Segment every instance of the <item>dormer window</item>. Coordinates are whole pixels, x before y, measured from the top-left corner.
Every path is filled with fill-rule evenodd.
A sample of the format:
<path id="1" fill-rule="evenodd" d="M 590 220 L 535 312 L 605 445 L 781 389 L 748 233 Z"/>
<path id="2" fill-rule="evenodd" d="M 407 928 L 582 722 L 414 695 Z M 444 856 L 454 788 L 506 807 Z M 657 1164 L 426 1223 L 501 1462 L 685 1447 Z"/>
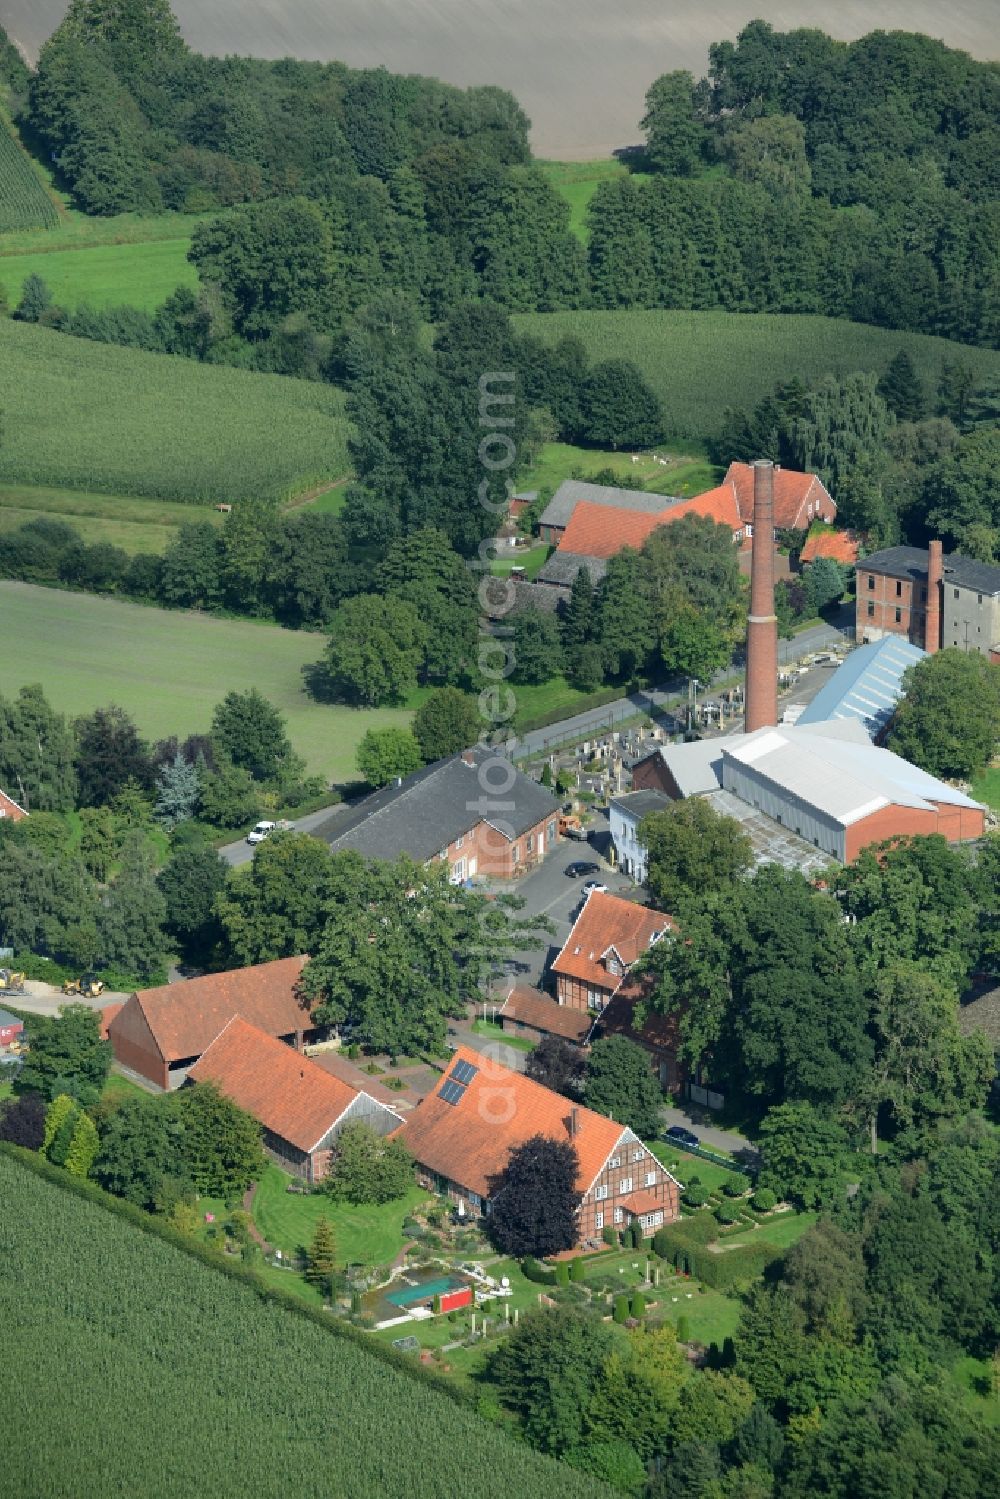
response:
<path id="1" fill-rule="evenodd" d="M 623 966 L 616 954 L 612 952 L 608 956 L 606 960 L 606 966 L 609 973 L 614 976 L 620 976 L 623 972 Z"/>

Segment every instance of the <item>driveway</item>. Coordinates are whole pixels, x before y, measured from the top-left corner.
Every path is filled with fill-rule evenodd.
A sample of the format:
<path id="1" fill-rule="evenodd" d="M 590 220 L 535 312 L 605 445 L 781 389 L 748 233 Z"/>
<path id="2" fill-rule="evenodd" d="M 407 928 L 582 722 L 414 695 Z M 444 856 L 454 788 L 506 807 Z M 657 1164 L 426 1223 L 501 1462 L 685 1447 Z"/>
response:
<path id="1" fill-rule="evenodd" d="M 334 817 L 347 811 L 347 803 L 337 803 L 293 821 L 292 826 L 297 832 L 312 833 L 318 826 Z M 219 849 L 220 856 L 230 865 L 234 867 L 242 865 L 250 861 L 254 853 L 254 846 L 248 844 L 244 838 Z"/>
<path id="2" fill-rule="evenodd" d="M 612 893 L 630 894 L 637 890 L 635 883 L 625 875 L 611 869 L 601 851 L 607 848 L 610 842 L 608 819 L 602 812 L 595 812 L 588 828 L 589 842 L 562 839 L 539 867 L 519 881 L 513 883 L 495 884 L 492 888 L 518 894 L 525 902 L 521 917 L 546 915 L 555 926 L 555 934 L 548 944 L 534 950 L 529 949 L 516 954 L 517 980 L 528 984 L 537 985 L 548 962 L 564 944 L 583 900 L 582 890 L 587 878 L 574 878 L 566 874 L 567 867 L 574 862 L 587 862 L 599 865 L 598 874 L 587 877 L 601 880 Z"/>
<path id="3" fill-rule="evenodd" d="M 80 995 L 72 996 L 63 995 L 59 986 L 29 979 L 25 981 L 26 995 L 10 995 L 10 1004 L 18 1010 L 51 1018 L 57 1018 L 62 1006 L 72 1003 L 85 1005 L 96 1010 L 102 1010 L 111 1004 L 124 1003 L 130 998 L 131 991 L 127 993 L 105 990 L 97 999 L 90 999 Z M 0 1005 L 4 1001 L 0 995 Z"/>

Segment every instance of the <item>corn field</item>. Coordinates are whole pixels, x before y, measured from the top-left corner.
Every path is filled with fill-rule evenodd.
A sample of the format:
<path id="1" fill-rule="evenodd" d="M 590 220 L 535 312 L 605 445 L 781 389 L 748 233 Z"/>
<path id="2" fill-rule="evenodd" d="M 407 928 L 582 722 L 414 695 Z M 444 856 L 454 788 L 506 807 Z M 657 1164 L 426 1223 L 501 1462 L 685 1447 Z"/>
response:
<path id="1" fill-rule="evenodd" d="M 588 1477 L 534 1454 L 435 1390 L 381 1362 L 354 1343 L 256 1296 L 249 1288 L 0 1155 L 0 1329 L 0 1403 L 7 1432 L 0 1469 L 0 1492 L 23 1499 L 162 1499 L 255 1495 L 255 1499 L 448 1499 L 460 1494 L 485 1499 L 593 1499 L 610 1492 Z"/>
<path id="2" fill-rule="evenodd" d="M 625 358 L 635 363 L 664 404 L 667 438 L 704 439 L 719 432 L 727 406 L 747 409 L 772 392 L 776 384 L 798 374 L 807 384 L 826 374 L 841 376 L 863 370 L 881 374 L 901 348 L 909 351 L 928 393 L 935 389 L 943 360 L 959 360 L 973 368 L 979 381 L 1000 377 L 1000 353 L 927 335 L 884 329 L 816 315 L 755 314 L 707 311 L 645 309 L 639 310 L 562 312 L 518 315 L 512 319 L 515 329 L 552 343 L 567 335 L 581 339 L 592 362 Z"/>
<path id="3" fill-rule="evenodd" d="M 341 476 L 348 467 L 343 396 L 328 385 L 204 364 L 188 359 L 78 339 L 35 325 L 0 318 L 0 360 L 4 430 L 0 453 L 0 480 L 202 504 L 256 497 L 284 498 L 315 483 Z"/>
<path id="4" fill-rule="evenodd" d="M 0 114 L 0 233 L 16 230 L 54 227 L 58 221 L 56 210 L 30 162 Z"/>

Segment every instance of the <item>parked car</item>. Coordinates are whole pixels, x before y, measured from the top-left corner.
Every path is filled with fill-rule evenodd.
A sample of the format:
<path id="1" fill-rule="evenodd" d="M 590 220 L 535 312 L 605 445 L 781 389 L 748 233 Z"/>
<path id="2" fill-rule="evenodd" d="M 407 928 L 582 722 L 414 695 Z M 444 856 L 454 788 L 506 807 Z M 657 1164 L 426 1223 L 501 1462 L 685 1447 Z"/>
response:
<path id="1" fill-rule="evenodd" d="M 666 1130 L 665 1135 L 666 1139 L 688 1147 L 697 1147 L 700 1143 L 699 1137 L 691 1131 L 681 1126 L 672 1126 Z"/>
<path id="2" fill-rule="evenodd" d="M 259 821 L 246 837 L 246 842 L 251 845 L 256 845 L 264 841 L 275 828 L 275 821 Z"/>
<path id="3" fill-rule="evenodd" d="M 598 863 L 583 861 L 574 861 L 567 866 L 565 872 L 567 876 L 574 878 L 592 875 L 596 875 L 599 871 L 599 867 Z"/>
<path id="4" fill-rule="evenodd" d="M 607 885 L 598 880 L 589 880 L 582 888 L 582 893 L 585 898 L 595 893 L 606 893 L 608 889 Z"/>

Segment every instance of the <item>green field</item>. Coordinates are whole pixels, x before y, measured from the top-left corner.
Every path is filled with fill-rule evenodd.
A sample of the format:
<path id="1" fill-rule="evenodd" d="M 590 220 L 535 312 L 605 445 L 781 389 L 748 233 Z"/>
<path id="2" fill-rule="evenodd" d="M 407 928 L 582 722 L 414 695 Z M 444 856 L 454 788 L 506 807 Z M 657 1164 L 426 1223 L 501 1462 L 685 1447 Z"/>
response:
<path id="1" fill-rule="evenodd" d="M 31 325 L 0 318 L 0 365 L 3 369 L 4 434 L 0 454 L 0 480 L 196 503 L 265 496 L 282 497 L 344 474 L 347 464 L 343 395 L 328 385 L 202 364 L 192 360 L 90 342 Z"/>
<path id="2" fill-rule="evenodd" d="M 629 486 L 657 493 L 688 497 L 702 493 L 719 483 L 722 474 L 703 458 L 660 450 L 636 453 L 637 462 L 633 463 L 631 453 L 585 448 L 561 442 L 545 443 L 532 467 L 518 477 L 518 491 L 525 492 L 547 488 L 554 490 L 566 479 L 576 476 L 591 476 L 609 468 Z"/>
<path id="3" fill-rule="evenodd" d="M 586 243 L 587 235 L 586 211 L 594 192 L 602 181 L 630 175 L 622 162 L 609 158 L 580 162 L 543 161 L 538 163 L 551 185 L 557 189 L 570 205 L 570 230 Z M 647 180 L 647 174 L 633 174 L 638 182 Z"/>
<path id="4" fill-rule="evenodd" d="M 58 517 L 73 526 L 86 543 L 109 542 L 132 554 L 139 552 L 162 553 L 182 524 L 198 519 L 220 526 L 224 523 L 224 515 L 211 508 L 195 516 L 190 506 L 165 500 L 146 500 L 117 495 L 90 494 L 81 491 L 0 483 L 0 536 L 32 520 Z"/>
<path id="5" fill-rule="evenodd" d="M 207 731 L 214 707 L 230 689 L 246 690 L 254 686 L 286 715 L 291 742 L 311 772 L 336 781 L 355 779 L 355 747 L 369 728 L 409 725 L 411 714 L 404 708 L 360 709 L 315 703 L 304 693 L 301 670 L 322 657 L 324 636 L 257 623 L 212 618 L 192 612 L 168 611 L 80 592 L 67 592 L 7 581 L 0 584 L 0 611 L 4 648 L 0 656 L 0 693 L 11 695 L 24 683 L 40 682 L 56 709 L 77 715 L 103 704 L 118 703 L 133 715 L 144 735 L 153 738 Z"/>
<path id="6" fill-rule="evenodd" d="M 978 800 L 989 805 L 995 812 L 1000 813 L 1000 767 L 995 767 L 981 772 L 974 777 L 971 784 L 971 795 Z"/>
<path id="7" fill-rule="evenodd" d="M 37 274 L 45 280 L 56 304 L 73 308 L 83 303 L 96 307 L 126 304 L 153 311 L 180 285 L 198 287 L 197 269 L 186 259 L 190 236 L 132 244 L 84 245 L 70 249 L 9 253 L 0 238 L 0 281 L 13 307 L 20 298 L 21 286 L 28 275 Z"/>
<path id="8" fill-rule="evenodd" d="M 648 310 L 523 314 L 512 318 L 515 328 L 553 342 L 568 334 L 581 338 L 591 359 L 627 358 L 635 362 L 665 403 L 667 432 L 675 438 L 701 440 L 718 430 L 726 407 L 748 407 L 795 374 L 810 382 L 825 374 L 843 375 L 865 369 L 882 373 L 894 355 L 905 347 L 910 353 L 928 389 L 934 390 L 942 361 L 960 359 L 982 378 L 1000 375 L 1000 353 L 919 334 L 889 330 L 818 316 Z"/>
<path id="9" fill-rule="evenodd" d="M 325 1216 L 334 1228 L 338 1261 L 343 1264 L 360 1263 L 370 1265 L 387 1265 L 403 1247 L 402 1223 L 415 1208 L 428 1200 L 428 1194 L 414 1185 L 403 1199 L 379 1206 L 357 1206 L 333 1201 L 322 1194 L 290 1194 L 286 1190 L 291 1177 L 274 1165 L 269 1165 L 261 1178 L 254 1200 L 253 1217 L 260 1231 L 270 1244 L 292 1254 L 309 1246 L 320 1218 Z"/>
<path id="10" fill-rule="evenodd" d="M 444 1395 L 323 1324 L 261 1298 L 255 1286 L 234 1281 L 98 1206 L 40 1179 L 5 1156 L 0 1159 L 3 1253 L 0 1300 L 5 1356 L 0 1362 L 0 1403 L 12 1437 L 5 1442 L 0 1491 L 28 1499 L 103 1499 L 112 1493 L 147 1499 L 253 1494 L 258 1499 L 397 1499 L 474 1493 L 477 1499 L 590 1499 L 609 1492 L 589 1477 L 529 1451 Z"/>
<path id="11" fill-rule="evenodd" d="M 56 224 L 58 217 L 56 209 L 31 161 L 16 138 L 4 110 L 0 107 L 0 234 L 8 230 L 16 231 L 47 228 Z"/>

